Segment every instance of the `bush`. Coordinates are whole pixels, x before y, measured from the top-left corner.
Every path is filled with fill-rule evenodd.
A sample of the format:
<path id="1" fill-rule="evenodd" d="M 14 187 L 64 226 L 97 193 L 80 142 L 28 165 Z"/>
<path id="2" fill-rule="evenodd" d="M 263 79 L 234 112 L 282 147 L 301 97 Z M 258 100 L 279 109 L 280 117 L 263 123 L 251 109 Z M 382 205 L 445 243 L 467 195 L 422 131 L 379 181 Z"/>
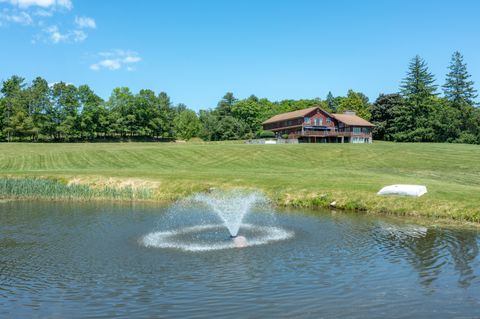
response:
<path id="1" fill-rule="evenodd" d="M 289 137 L 289 135 L 287 134 L 282 134 L 281 138 L 282 137 L 284 139 L 288 139 Z"/>
<path id="2" fill-rule="evenodd" d="M 253 139 L 255 138 L 255 134 L 251 132 L 249 132 L 245 134 L 244 138 L 247 139 Z"/>
<path id="3" fill-rule="evenodd" d="M 455 144 L 456 143 L 475 144 L 478 143 L 478 140 L 476 136 L 470 133 L 466 132 L 462 132 L 459 137 L 455 140 Z"/>
<path id="4" fill-rule="evenodd" d="M 262 138 L 273 138 L 275 137 L 275 133 L 271 131 L 261 131 L 259 136 Z"/>

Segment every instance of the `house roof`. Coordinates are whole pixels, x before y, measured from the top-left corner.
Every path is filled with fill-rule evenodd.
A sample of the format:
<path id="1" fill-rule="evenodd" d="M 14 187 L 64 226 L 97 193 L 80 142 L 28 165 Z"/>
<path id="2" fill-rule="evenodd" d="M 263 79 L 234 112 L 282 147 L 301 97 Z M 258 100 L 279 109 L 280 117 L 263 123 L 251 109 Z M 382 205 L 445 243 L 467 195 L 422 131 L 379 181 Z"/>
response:
<path id="1" fill-rule="evenodd" d="M 276 122 L 304 117 L 309 114 L 314 110 L 319 109 L 328 115 L 345 124 L 351 126 L 362 126 L 371 127 L 375 126 L 375 125 L 360 117 L 356 115 L 350 114 L 330 114 L 317 106 L 313 107 L 295 111 L 284 113 L 279 114 L 272 117 L 262 123 L 263 124 L 273 123 Z"/>
<path id="2" fill-rule="evenodd" d="M 279 114 L 272 117 L 262 123 L 262 124 L 266 124 L 281 121 L 293 119 L 303 117 L 307 115 L 316 109 L 319 109 L 319 107 L 310 107 L 312 108 L 308 108 L 300 110 L 284 113 Z"/>
<path id="3" fill-rule="evenodd" d="M 360 117 L 356 115 L 346 114 L 331 114 L 335 119 L 347 125 L 352 126 L 366 126 L 371 127 L 375 126 L 375 125 Z"/>

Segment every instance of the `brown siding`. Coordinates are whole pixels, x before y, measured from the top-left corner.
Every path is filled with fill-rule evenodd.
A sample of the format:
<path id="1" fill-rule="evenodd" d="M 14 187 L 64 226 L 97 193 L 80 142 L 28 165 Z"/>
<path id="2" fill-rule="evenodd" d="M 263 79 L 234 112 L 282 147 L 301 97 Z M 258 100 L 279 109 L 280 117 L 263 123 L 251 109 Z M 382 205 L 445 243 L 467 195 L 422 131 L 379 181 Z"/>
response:
<path id="1" fill-rule="evenodd" d="M 309 124 L 304 122 L 305 125 L 315 125 L 315 119 L 321 119 L 321 123 L 317 124 L 321 126 L 331 127 L 335 127 L 336 122 L 334 121 L 336 120 L 328 116 L 329 115 L 322 112 L 322 111 L 318 109 L 318 111 L 313 112 L 308 115 L 307 118 L 308 116 L 310 120 Z M 330 121 L 326 120 L 330 118 Z"/>

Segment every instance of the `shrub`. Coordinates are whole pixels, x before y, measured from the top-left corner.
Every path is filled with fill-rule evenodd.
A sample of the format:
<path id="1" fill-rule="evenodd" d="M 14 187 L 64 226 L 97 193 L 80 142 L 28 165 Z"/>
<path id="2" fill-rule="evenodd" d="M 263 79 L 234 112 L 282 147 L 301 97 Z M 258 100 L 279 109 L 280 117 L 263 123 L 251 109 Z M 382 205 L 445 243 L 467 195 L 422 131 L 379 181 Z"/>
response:
<path id="1" fill-rule="evenodd" d="M 247 139 L 253 139 L 255 137 L 254 133 L 250 132 L 249 132 L 245 134 L 244 138 Z"/>
<path id="2" fill-rule="evenodd" d="M 271 131 L 261 131 L 260 133 L 260 137 L 263 138 L 273 138 L 275 137 L 275 133 Z"/>
<path id="3" fill-rule="evenodd" d="M 289 135 L 287 134 L 282 134 L 281 138 L 282 137 L 284 139 L 288 139 L 289 137 Z"/>
<path id="4" fill-rule="evenodd" d="M 470 133 L 466 132 L 462 132 L 459 137 L 454 141 L 457 143 L 474 144 L 478 143 L 477 137 L 474 135 Z"/>

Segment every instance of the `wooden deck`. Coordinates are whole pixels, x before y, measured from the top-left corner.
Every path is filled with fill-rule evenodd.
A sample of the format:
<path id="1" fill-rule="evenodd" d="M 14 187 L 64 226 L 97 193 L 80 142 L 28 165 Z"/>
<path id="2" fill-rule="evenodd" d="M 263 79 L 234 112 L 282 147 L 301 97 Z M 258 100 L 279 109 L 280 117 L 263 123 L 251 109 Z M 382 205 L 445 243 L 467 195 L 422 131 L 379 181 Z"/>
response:
<path id="1" fill-rule="evenodd" d="M 305 131 L 301 133 L 300 134 L 294 133 L 289 134 L 289 138 L 311 137 L 352 137 L 367 138 L 371 138 L 373 134 L 369 133 L 359 133 L 351 132 L 331 131 Z"/>

